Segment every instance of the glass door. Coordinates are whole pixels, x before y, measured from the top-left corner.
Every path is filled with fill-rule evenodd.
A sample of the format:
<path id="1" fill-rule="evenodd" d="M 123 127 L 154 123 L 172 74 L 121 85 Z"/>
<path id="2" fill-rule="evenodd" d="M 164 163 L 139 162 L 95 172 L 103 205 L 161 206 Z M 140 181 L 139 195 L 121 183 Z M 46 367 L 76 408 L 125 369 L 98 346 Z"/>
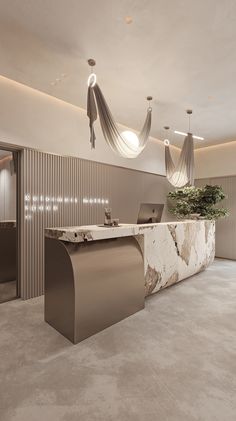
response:
<path id="1" fill-rule="evenodd" d="M 17 298 L 17 174 L 17 152 L 13 152 L 0 149 L 0 304 L 13 299 Z"/>

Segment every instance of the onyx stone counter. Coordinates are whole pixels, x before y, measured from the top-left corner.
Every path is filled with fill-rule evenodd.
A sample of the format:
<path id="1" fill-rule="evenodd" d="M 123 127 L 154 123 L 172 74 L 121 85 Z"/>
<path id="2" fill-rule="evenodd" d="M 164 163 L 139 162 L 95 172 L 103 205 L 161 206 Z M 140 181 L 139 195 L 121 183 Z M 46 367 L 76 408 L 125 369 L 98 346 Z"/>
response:
<path id="1" fill-rule="evenodd" d="M 69 227 L 46 229 L 46 236 L 52 238 L 68 243 L 79 243 L 131 236 L 135 238 L 139 245 L 143 256 L 144 272 L 144 279 L 146 295 L 149 295 L 195 274 L 203 270 L 213 261 L 215 254 L 215 224 L 213 221 L 205 220 L 196 221 L 188 220 L 177 222 L 139 225 L 135 224 L 123 224 L 118 227 L 84 226 L 78 227 Z"/>

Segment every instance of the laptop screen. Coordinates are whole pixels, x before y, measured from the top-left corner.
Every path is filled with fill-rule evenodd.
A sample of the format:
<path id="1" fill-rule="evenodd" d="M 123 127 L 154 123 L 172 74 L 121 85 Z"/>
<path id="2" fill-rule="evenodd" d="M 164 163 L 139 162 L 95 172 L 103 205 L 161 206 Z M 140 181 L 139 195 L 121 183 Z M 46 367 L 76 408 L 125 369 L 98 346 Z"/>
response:
<path id="1" fill-rule="evenodd" d="M 157 223 L 161 222 L 162 215 L 164 206 L 164 204 L 141 203 L 139 212 L 138 217 L 137 223 L 140 224 L 153 223 Z"/>

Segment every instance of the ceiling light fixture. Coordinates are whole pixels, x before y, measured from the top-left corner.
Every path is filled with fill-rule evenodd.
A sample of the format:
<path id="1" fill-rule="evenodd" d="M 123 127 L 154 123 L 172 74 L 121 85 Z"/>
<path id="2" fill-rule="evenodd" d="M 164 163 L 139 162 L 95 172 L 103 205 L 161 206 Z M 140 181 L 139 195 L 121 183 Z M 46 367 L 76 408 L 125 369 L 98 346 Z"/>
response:
<path id="1" fill-rule="evenodd" d="M 192 110 L 191 109 L 187 109 L 186 112 L 188 114 L 189 120 L 189 128 L 188 133 L 183 132 L 175 130 L 174 133 L 177 134 L 187 137 L 190 132 L 190 119 L 192 114 Z M 204 140 L 204 138 L 199 136 L 193 135 L 192 136 L 193 138 L 199 140 Z"/>
<path id="2" fill-rule="evenodd" d="M 196 139 L 200 140 L 204 140 L 204 138 L 199 136 L 193 135 L 193 138 Z"/>
<path id="3" fill-rule="evenodd" d="M 126 24 L 131 24 L 133 21 L 132 17 L 130 16 L 126 16 L 125 19 Z"/>
<path id="4" fill-rule="evenodd" d="M 174 133 L 177 134 L 184 136 L 186 136 L 189 134 L 175 130 Z M 203 140 L 204 140 L 204 138 L 199 136 L 194 135 L 192 136 L 194 139 Z"/>
<path id="5" fill-rule="evenodd" d="M 94 87 L 96 85 L 97 79 L 97 78 L 95 73 L 91 73 L 89 77 L 88 76 L 88 80 L 87 82 L 89 88 L 89 86 Z"/>
<path id="6" fill-rule="evenodd" d="M 193 137 L 190 131 L 190 117 L 192 113 L 192 110 L 186 110 L 189 117 L 189 133 L 185 134 L 184 132 L 178 132 L 178 134 L 185 135 L 185 140 L 177 163 L 176 165 L 172 159 L 168 138 L 164 142 L 165 146 L 165 158 L 166 176 L 168 180 L 174 187 L 179 188 L 183 187 L 187 185 L 194 185 L 194 152 Z M 170 128 L 166 125 L 165 128 L 167 130 Z"/>
<path id="7" fill-rule="evenodd" d="M 94 124 L 98 115 L 99 117 L 100 123 L 103 134 L 106 141 L 113 151 L 126 158 L 136 158 L 143 150 L 147 144 L 151 128 L 151 121 L 152 112 L 151 103 L 152 99 L 151 95 L 146 98 L 149 104 L 147 110 L 146 118 L 142 130 L 138 135 L 132 131 L 127 130 L 120 133 L 120 132 L 117 126 L 100 88 L 97 83 L 96 74 L 92 71 L 96 63 L 94 59 L 89 59 L 88 63 L 91 68 L 91 73 L 88 79 L 87 114 L 89 120 L 91 149 L 94 149 L 96 137 L 94 128 Z"/>
<path id="8" fill-rule="evenodd" d="M 177 134 L 185 136 L 188 134 L 186 133 L 175 130 L 174 133 Z"/>
<path id="9" fill-rule="evenodd" d="M 120 134 L 129 147 L 134 149 L 134 150 L 138 148 L 139 146 L 139 141 L 138 136 L 133 132 L 129 131 L 125 131 Z"/>
<path id="10" fill-rule="evenodd" d="M 168 138 L 167 139 L 168 134 L 166 134 L 166 138 L 164 140 L 164 144 L 165 146 L 169 146 L 170 144 L 170 142 Z M 164 126 L 164 128 L 166 132 L 167 133 L 169 132 L 167 131 L 171 128 L 168 126 Z"/>

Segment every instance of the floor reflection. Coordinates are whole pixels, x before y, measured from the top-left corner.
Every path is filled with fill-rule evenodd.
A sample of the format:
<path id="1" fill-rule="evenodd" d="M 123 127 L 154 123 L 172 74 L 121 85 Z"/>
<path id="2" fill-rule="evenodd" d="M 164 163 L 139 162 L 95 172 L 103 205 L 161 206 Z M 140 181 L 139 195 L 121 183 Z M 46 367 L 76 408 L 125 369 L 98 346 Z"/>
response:
<path id="1" fill-rule="evenodd" d="M 17 297 L 17 293 L 16 280 L 12 280 L 14 281 L 0 282 L 0 303 L 3 303 L 14 299 Z"/>

